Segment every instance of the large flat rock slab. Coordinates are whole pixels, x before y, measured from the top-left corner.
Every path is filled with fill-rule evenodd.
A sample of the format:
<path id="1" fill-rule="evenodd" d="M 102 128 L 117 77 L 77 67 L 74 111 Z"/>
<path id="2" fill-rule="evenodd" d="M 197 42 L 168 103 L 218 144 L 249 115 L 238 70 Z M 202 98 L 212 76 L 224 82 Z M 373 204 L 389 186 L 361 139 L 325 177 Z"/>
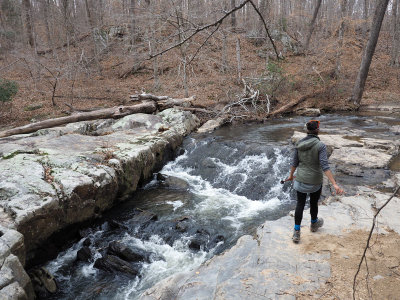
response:
<path id="1" fill-rule="evenodd" d="M 359 195 L 350 197 L 331 197 L 326 200 L 326 205 L 320 205 L 319 214 L 325 221 L 324 226 L 317 232 L 313 233 L 309 231 L 307 222 L 303 219 L 302 234 L 300 244 L 294 244 L 291 239 L 294 221 L 292 217 L 288 216 L 275 221 L 267 221 L 259 228 L 255 237 L 246 235 L 240 238 L 234 247 L 222 254 L 211 259 L 195 270 L 174 275 L 162 281 L 142 294 L 140 300 L 196 299 L 296 299 L 296 294 L 317 289 L 330 278 L 330 267 L 328 261 L 330 257 L 329 251 L 316 253 L 312 252 L 303 252 L 300 246 L 319 239 L 324 239 L 330 235 L 344 235 L 352 230 L 369 230 L 372 224 L 372 219 L 377 207 L 381 206 L 391 195 L 374 190 L 364 188 L 359 191 Z M 384 233 L 391 230 L 400 233 L 400 199 L 395 197 L 380 214 L 379 221 L 379 232 Z M 304 214 L 304 219 L 308 219 L 308 209 Z"/>
<path id="2" fill-rule="evenodd" d="M 214 257 L 199 268 L 182 276 L 182 274 L 168 278 L 144 293 L 141 299 L 229 299 L 295 299 L 296 292 L 318 288 L 320 284 L 330 276 L 329 264 L 325 260 L 329 258 L 329 254 L 319 253 L 311 253 L 300 257 L 297 246 L 291 242 L 292 224 L 292 218 L 286 217 L 277 221 L 267 222 L 258 230 L 256 237 L 248 236 L 241 237 L 235 246 L 222 255 Z"/>
<path id="3" fill-rule="evenodd" d="M 164 163 L 174 157 L 175 151 L 184 137 L 199 125 L 198 119 L 191 113 L 170 109 L 157 115 L 141 114 L 130 115 L 118 120 L 112 119 L 73 123 L 66 126 L 41 130 L 32 134 L 12 136 L 7 138 L 0 139 L 0 206 L 1 212 L 0 225 L 15 228 L 24 235 L 28 252 L 36 248 L 53 233 L 69 225 L 98 216 L 105 210 L 114 205 L 116 201 L 135 191 L 140 182 L 150 178 L 155 170 L 161 168 Z"/>
<path id="4" fill-rule="evenodd" d="M 353 136 L 348 136 L 329 134 L 321 134 L 319 136 L 321 141 L 326 144 L 329 153 L 331 154 L 330 161 L 336 163 L 343 172 L 353 174 L 358 173 L 351 170 L 354 165 L 365 168 L 384 168 L 388 166 L 393 157 L 399 153 L 400 141 L 359 137 Z M 304 133 L 295 131 L 291 139 L 292 142 L 295 143 L 307 135 Z"/>
<path id="5" fill-rule="evenodd" d="M 338 164 L 343 164 L 356 165 L 361 167 L 370 168 L 382 168 L 387 167 L 389 163 L 393 156 L 383 151 L 375 149 L 362 148 L 354 147 L 348 147 L 346 148 L 335 149 L 330 157 L 330 160 Z"/>

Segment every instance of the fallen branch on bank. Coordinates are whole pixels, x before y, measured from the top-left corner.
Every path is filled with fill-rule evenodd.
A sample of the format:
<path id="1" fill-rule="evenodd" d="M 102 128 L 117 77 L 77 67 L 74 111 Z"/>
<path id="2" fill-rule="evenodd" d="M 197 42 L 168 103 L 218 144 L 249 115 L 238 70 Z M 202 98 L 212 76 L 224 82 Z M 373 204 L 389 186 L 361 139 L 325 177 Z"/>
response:
<path id="1" fill-rule="evenodd" d="M 139 113 L 151 113 L 155 112 L 157 108 L 154 102 L 148 102 L 130 106 L 122 106 L 116 107 L 97 110 L 95 111 L 78 113 L 70 116 L 62 117 L 43 121 L 30 124 L 24 126 L 11 129 L 0 132 L 0 138 L 1 138 L 18 134 L 25 134 L 34 132 L 41 129 L 49 128 L 64 125 L 70 123 L 100 119 L 115 118 L 120 118 L 130 114 Z"/>
<path id="2" fill-rule="evenodd" d="M 325 91 L 326 93 L 326 88 L 324 88 L 317 91 L 307 95 L 305 95 L 295 100 L 288 103 L 289 104 L 284 105 L 278 109 L 268 114 L 268 117 L 276 116 L 277 115 L 282 114 L 289 111 L 290 110 L 295 106 L 303 102 L 308 99 L 315 97 L 324 93 Z"/>
<path id="3" fill-rule="evenodd" d="M 247 83 L 242 79 L 244 86 L 243 94 L 239 96 L 239 100 L 229 104 L 225 106 L 222 110 L 222 114 L 231 113 L 231 109 L 236 106 L 240 106 L 246 112 L 250 112 L 250 108 L 253 108 L 254 112 L 262 111 L 263 112 L 269 113 L 270 109 L 270 103 L 268 95 L 266 95 L 266 100 L 261 99 L 259 90 L 254 89 L 251 84 Z"/>
<path id="4" fill-rule="evenodd" d="M 130 114 L 139 113 L 152 113 L 170 108 L 178 108 L 184 110 L 196 111 L 198 112 L 215 113 L 201 108 L 190 107 L 196 96 L 178 99 L 170 98 L 167 96 L 155 96 L 156 95 L 142 93 L 131 98 L 142 102 L 140 103 L 129 106 L 121 106 L 103 109 L 76 110 L 71 104 L 64 103 L 71 110 L 64 112 L 71 115 L 42 121 L 0 132 L 0 138 L 18 134 L 25 134 L 34 132 L 41 129 L 50 128 L 76 122 L 112 118 L 120 118 Z"/>
<path id="5" fill-rule="evenodd" d="M 353 300 L 355 300 L 356 286 L 356 280 L 359 273 L 363 262 L 364 260 L 367 265 L 366 253 L 367 251 L 370 247 L 370 242 L 374 228 L 375 228 L 376 220 L 377 217 L 381 211 L 396 195 L 400 189 L 400 185 L 399 187 L 398 185 L 394 192 L 386 202 L 378 209 L 377 210 L 373 218 L 372 224 L 367 241 L 366 247 L 365 247 L 360 261 L 358 267 L 357 271 L 354 277 L 353 284 Z"/>

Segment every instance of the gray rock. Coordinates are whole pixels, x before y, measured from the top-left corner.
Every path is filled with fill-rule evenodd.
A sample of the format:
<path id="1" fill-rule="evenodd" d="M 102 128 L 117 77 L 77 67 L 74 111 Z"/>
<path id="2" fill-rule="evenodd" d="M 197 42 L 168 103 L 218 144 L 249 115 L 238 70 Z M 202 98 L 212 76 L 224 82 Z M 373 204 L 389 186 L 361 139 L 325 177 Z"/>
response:
<path id="1" fill-rule="evenodd" d="M 30 279 L 28 275 L 25 271 L 22 265 L 16 256 L 15 256 L 11 254 L 7 258 L 4 263 L 1 270 L 6 269 L 7 269 L 11 270 L 12 276 L 14 281 L 18 282 L 19 286 L 23 288 L 29 300 L 30 299 L 34 299 L 35 296 L 32 284 Z"/>
<path id="2" fill-rule="evenodd" d="M 122 259 L 116 256 L 110 255 L 106 255 L 101 258 L 97 259 L 94 264 L 94 267 L 101 270 L 108 272 L 114 273 L 115 272 L 119 272 L 127 275 L 130 276 L 136 277 L 137 276 L 139 272 L 137 268 L 133 265 Z"/>
<path id="3" fill-rule="evenodd" d="M 335 149 L 330 157 L 330 160 L 338 164 L 351 165 L 355 165 L 367 168 L 382 168 L 387 167 L 393 156 L 377 149 L 371 149 L 355 147 L 347 147 L 345 148 Z"/>
<path id="4" fill-rule="evenodd" d="M 304 108 L 297 110 L 296 113 L 298 115 L 304 116 L 317 117 L 321 115 L 321 111 L 319 109 L 315 108 Z"/>
<path id="5" fill-rule="evenodd" d="M 162 186 L 172 189 L 187 190 L 189 189 L 189 183 L 184 180 L 177 177 L 160 174 L 158 174 L 162 176 L 157 176 L 157 179 L 160 180 Z"/>
<path id="6" fill-rule="evenodd" d="M 159 169 L 168 160 L 172 159 L 184 136 L 198 126 L 199 120 L 190 113 L 169 108 L 158 115 L 142 114 L 131 115 L 118 120 L 101 120 L 75 123 L 28 135 L 21 135 L 0 139 L 0 225 L 4 220 L 23 234 L 29 259 L 34 250 L 53 233 L 72 224 L 96 217 L 116 203 L 117 197 L 122 200 L 136 189 L 139 181 L 151 178 L 155 169 Z M 159 131 L 160 126 L 169 130 Z M 23 263 L 22 255 L 16 253 Z M 21 248 L 16 252 L 24 252 Z"/>
<path id="7" fill-rule="evenodd" d="M 338 135 L 326 134 L 321 133 L 319 136 L 322 142 L 326 144 L 328 146 L 326 147 L 331 147 L 335 149 L 338 149 L 344 147 L 363 147 L 364 144 L 360 141 L 349 139 L 344 138 L 342 135 Z M 291 139 L 293 143 L 295 143 L 306 136 L 306 133 L 295 131 Z"/>
<path id="8" fill-rule="evenodd" d="M 29 274 L 31 278 L 35 293 L 40 298 L 46 297 L 57 292 L 58 287 L 56 282 L 54 278 L 46 268 L 42 267 L 37 269 L 31 270 Z"/>
<path id="9" fill-rule="evenodd" d="M 199 128 L 197 130 L 198 133 L 203 133 L 210 132 L 220 127 L 226 122 L 227 118 L 225 117 L 220 117 L 214 120 L 209 120 L 205 123 Z"/>
<path id="10" fill-rule="evenodd" d="M 19 282 L 13 282 L 12 284 L 8 285 L 2 289 L 0 291 L 0 299 L 5 300 L 30 300 L 34 298 L 28 298 L 28 297 L 24 290 L 18 283 Z"/>
<path id="11" fill-rule="evenodd" d="M 149 261 L 150 254 L 147 252 L 141 249 L 137 248 L 129 248 L 125 245 L 117 241 L 112 241 L 109 245 L 107 249 L 107 253 L 112 255 L 117 256 L 122 259 L 130 262 Z"/>
<path id="12" fill-rule="evenodd" d="M 25 265 L 25 251 L 24 238 L 22 234 L 14 230 L 8 229 L 0 225 L 0 232 L 2 233 L 0 237 L 0 244 L 4 243 L 9 249 L 9 252 L 17 256 L 22 265 Z"/>

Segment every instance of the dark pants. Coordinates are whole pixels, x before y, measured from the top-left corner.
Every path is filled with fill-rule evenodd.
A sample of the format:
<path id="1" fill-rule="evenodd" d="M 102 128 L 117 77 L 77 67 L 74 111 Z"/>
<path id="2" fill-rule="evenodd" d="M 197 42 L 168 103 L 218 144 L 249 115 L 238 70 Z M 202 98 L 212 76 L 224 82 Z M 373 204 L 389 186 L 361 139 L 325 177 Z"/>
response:
<path id="1" fill-rule="evenodd" d="M 303 212 L 306 200 L 307 195 L 306 193 L 302 193 L 297 191 L 297 203 L 295 213 L 295 225 L 300 225 L 303 217 Z M 313 193 L 310 193 L 310 209 L 311 219 L 313 220 L 317 219 L 318 213 L 318 201 L 320 197 L 322 189 L 322 186 L 319 190 Z"/>

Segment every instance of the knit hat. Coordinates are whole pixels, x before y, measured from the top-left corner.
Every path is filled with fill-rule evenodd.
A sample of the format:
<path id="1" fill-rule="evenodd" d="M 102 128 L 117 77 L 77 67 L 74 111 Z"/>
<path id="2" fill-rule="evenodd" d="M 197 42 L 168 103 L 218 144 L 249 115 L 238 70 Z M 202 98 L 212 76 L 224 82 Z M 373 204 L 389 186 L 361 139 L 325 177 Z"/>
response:
<path id="1" fill-rule="evenodd" d="M 319 127 L 320 121 L 316 120 L 311 120 L 307 122 L 306 126 L 308 131 L 314 131 L 318 129 L 319 129 Z"/>

